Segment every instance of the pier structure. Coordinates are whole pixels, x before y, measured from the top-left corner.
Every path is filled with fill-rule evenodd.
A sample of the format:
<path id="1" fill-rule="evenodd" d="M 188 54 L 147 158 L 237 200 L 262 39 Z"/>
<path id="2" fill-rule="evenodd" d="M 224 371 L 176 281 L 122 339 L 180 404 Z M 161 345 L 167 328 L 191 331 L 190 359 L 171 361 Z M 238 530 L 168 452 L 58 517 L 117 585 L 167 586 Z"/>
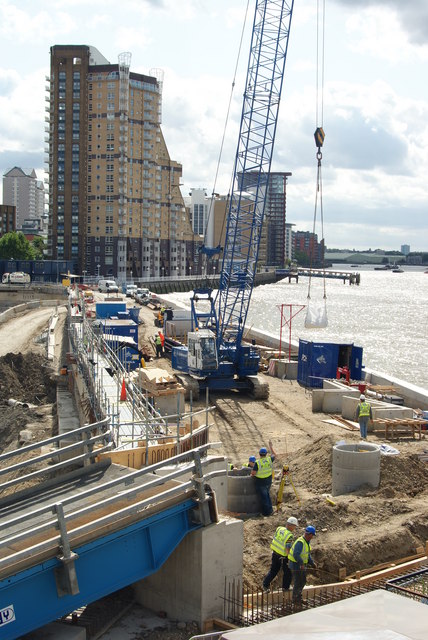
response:
<path id="1" fill-rule="evenodd" d="M 275 272 L 277 281 L 288 278 L 289 283 L 293 279 L 298 282 L 299 277 L 321 277 L 331 279 L 336 279 L 343 280 L 344 285 L 348 282 L 351 285 L 360 285 L 360 272 L 355 272 L 327 269 L 315 269 L 299 267 L 298 269 L 277 269 Z"/>

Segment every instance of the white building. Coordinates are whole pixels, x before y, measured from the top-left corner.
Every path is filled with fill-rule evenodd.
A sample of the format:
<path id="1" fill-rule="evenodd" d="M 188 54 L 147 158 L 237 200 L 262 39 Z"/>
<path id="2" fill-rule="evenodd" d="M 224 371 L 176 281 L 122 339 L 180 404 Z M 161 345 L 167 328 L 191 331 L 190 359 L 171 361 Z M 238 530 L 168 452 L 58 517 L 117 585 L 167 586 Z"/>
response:
<path id="1" fill-rule="evenodd" d="M 37 179 L 36 173 L 34 169 L 24 169 L 15 166 L 3 175 L 3 204 L 16 206 L 16 228 L 20 230 L 25 219 L 36 219 L 40 220 L 44 217 L 45 192 L 43 182 Z"/>
<path id="2" fill-rule="evenodd" d="M 213 247 L 214 229 L 214 212 L 211 213 L 211 205 L 212 199 L 208 197 L 204 188 L 192 188 L 188 196 L 184 198 L 185 204 L 189 209 L 193 232 L 198 235 L 204 238 L 206 246 Z"/>

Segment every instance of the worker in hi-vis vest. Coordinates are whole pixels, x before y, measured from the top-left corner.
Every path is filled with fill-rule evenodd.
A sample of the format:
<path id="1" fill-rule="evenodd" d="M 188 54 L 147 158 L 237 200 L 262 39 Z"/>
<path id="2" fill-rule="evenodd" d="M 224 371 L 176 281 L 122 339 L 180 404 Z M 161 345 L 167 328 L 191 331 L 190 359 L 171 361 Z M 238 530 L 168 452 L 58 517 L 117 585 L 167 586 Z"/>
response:
<path id="1" fill-rule="evenodd" d="M 356 419 L 359 423 L 360 429 L 360 435 L 363 440 L 367 440 L 367 428 L 369 420 L 372 420 L 372 412 L 371 405 L 367 402 L 364 394 L 360 394 L 360 402 L 357 406 L 356 413 Z"/>
<path id="2" fill-rule="evenodd" d="M 263 580 L 263 589 L 268 590 L 271 583 L 282 568 L 283 572 L 282 581 L 282 587 L 283 591 L 289 590 L 292 580 L 292 573 L 288 566 L 288 555 L 292 545 L 294 537 L 293 533 L 298 525 L 298 520 L 292 516 L 287 519 L 286 526 L 281 526 L 277 528 L 270 546 L 272 553 L 271 566 L 269 571 Z"/>
<path id="3" fill-rule="evenodd" d="M 316 534 L 316 530 L 314 526 L 310 525 L 306 527 L 303 537 L 299 537 L 294 543 L 291 548 L 288 555 L 288 563 L 292 574 L 293 586 L 293 593 L 292 597 L 294 605 L 300 606 L 302 602 L 302 592 L 306 582 L 306 570 L 308 565 L 314 567 L 316 566 L 311 556 L 311 551 L 310 542 Z"/>
<path id="4" fill-rule="evenodd" d="M 272 483 L 273 467 L 273 463 L 275 459 L 275 453 L 270 444 L 270 455 L 268 455 L 268 450 L 263 446 L 259 451 L 260 457 L 254 464 L 251 474 L 251 476 L 255 478 L 256 486 L 256 490 L 259 495 L 261 502 L 261 508 L 263 516 L 269 516 L 273 514 L 273 509 L 270 494 L 270 490 Z"/>

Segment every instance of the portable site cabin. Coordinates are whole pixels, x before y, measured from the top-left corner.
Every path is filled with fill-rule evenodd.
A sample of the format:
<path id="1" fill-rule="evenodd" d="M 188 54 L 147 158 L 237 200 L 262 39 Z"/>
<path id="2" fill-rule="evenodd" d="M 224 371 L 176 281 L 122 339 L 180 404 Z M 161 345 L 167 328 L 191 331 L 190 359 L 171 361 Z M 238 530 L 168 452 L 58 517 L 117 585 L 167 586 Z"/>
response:
<path id="1" fill-rule="evenodd" d="M 337 373 L 347 369 L 349 372 L 349 377 L 354 380 L 362 380 L 362 361 L 363 349 L 352 344 L 322 343 L 317 343 L 299 339 L 299 351 L 297 380 L 302 386 L 314 388 L 321 388 L 323 384 L 323 379 L 334 379 L 341 376 Z"/>

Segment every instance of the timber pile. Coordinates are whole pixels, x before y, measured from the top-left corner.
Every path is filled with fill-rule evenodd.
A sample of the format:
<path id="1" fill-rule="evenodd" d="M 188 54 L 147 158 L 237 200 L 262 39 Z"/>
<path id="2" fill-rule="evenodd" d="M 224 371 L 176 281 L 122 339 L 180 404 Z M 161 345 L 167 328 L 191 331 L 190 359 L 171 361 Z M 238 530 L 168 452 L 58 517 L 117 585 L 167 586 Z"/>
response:
<path id="1" fill-rule="evenodd" d="M 163 369 L 157 368 L 143 368 L 133 374 L 134 380 L 142 390 L 153 396 L 176 394 L 185 391 L 174 375 Z"/>

